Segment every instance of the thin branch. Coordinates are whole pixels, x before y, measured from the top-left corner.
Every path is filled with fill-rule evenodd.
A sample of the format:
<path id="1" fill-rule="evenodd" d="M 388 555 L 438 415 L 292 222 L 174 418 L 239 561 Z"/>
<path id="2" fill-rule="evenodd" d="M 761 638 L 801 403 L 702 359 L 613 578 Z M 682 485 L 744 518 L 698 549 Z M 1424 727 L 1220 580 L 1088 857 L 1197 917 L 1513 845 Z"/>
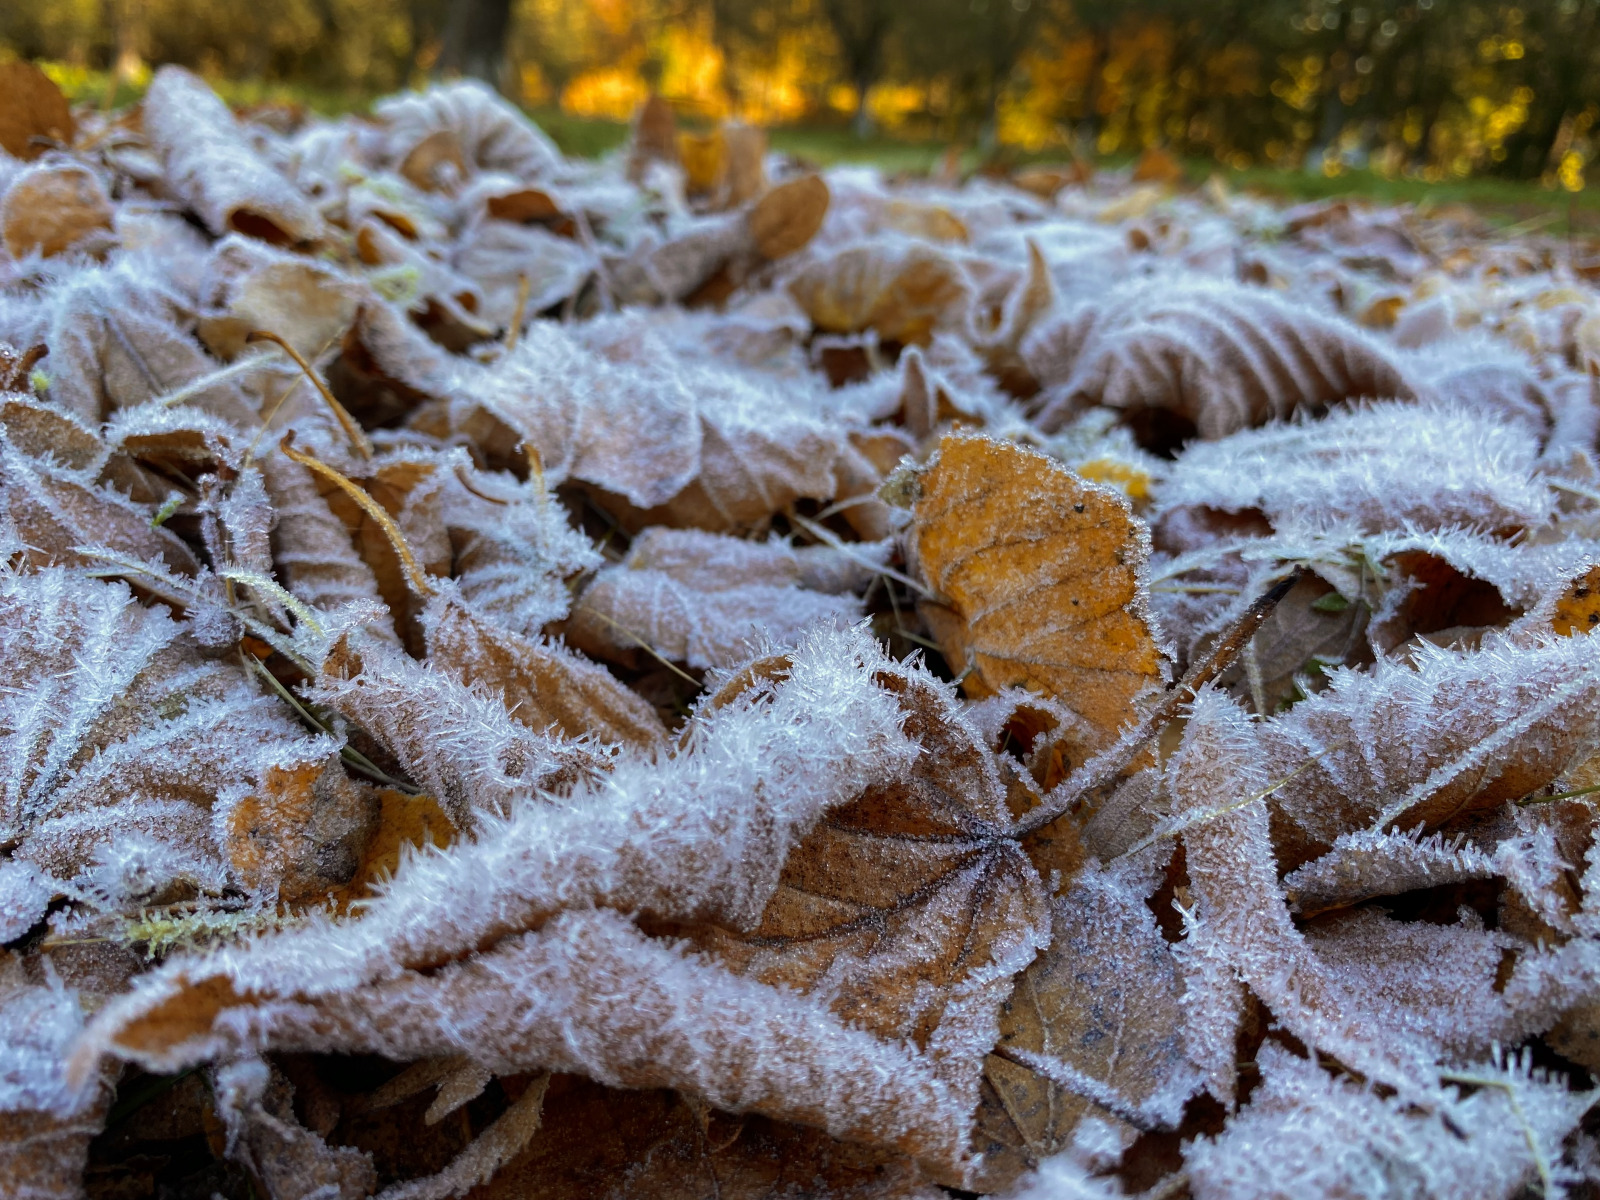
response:
<path id="1" fill-rule="evenodd" d="M 1304 568 L 1298 567 L 1257 599 L 1200 663 L 1193 664 L 1182 680 L 1170 688 L 1161 701 L 1108 751 L 1091 760 L 1053 791 L 1045 803 L 1025 814 L 1013 828 L 1013 836 L 1022 837 L 1043 827 L 1069 811 L 1082 796 L 1119 778 L 1142 746 L 1162 727 L 1175 717 L 1182 705 L 1192 701 L 1201 687 L 1217 678 L 1230 666 L 1245 645 L 1304 574 Z"/>

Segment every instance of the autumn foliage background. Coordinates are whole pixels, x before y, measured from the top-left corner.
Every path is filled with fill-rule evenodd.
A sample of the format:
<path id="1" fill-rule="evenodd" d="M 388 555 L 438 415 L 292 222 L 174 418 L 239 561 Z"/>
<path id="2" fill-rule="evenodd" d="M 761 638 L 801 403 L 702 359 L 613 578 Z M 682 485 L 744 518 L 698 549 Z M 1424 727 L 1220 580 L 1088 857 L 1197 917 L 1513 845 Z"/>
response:
<path id="1" fill-rule="evenodd" d="M 197 69 L 238 98 L 273 85 L 343 106 L 435 76 L 465 73 L 488 79 L 519 104 L 578 117 L 626 121 L 653 87 L 686 115 L 708 121 L 734 116 L 765 125 L 840 127 L 855 118 L 895 136 L 1002 145 L 1029 152 L 1130 155 L 1152 145 L 1231 166 L 1359 170 L 1437 181 L 1485 173 L 1578 191 L 1594 156 L 1594 127 L 1600 112 L 1600 16 L 1591 0 L 1207 0 L 918 0 L 468 0 L 275 0 L 254 5 L 186 0 L 11 0 L 0 13 L 0 47 L 47 62 L 69 89 L 101 90 L 109 69 L 136 91 L 154 63 L 175 62 Z"/>

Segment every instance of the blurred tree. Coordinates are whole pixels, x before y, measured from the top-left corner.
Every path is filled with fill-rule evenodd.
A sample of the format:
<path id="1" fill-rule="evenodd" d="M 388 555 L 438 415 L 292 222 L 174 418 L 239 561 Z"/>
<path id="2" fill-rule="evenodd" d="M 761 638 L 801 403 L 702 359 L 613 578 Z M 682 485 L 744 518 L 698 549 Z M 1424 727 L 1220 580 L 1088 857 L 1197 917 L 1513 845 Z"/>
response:
<path id="1" fill-rule="evenodd" d="M 837 43 L 845 78 L 855 89 L 855 109 L 852 125 L 857 137 L 866 137 L 872 132 L 872 120 L 867 104 L 871 90 L 879 82 L 885 67 L 885 54 L 889 40 L 899 18 L 912 15 L 922 17 L 927 14 L 908 13 L 908 6 L 893 0 L 818 0 L 819 11 Z"/>
<path id="2" fill-rule="evenodd" d="M 1049 0 L 922 0 L 915 20 L 907 22 L 901 39 L 903 67 L 913 78 L 939 80 L 949 96 L 947 117 L 963 132 L 975 126 L 979 145 L 992 146 L 995 138 L 997 106 L 1004 91 L 1013 83 L 1023 55 L 1047 19 L 1059 17 L 1064 12 Z"/>
<path id="3" fill-rule="evenodd" d="M 448 18 L 444 27 L 443 48 L 435 69 L 442 75 L 461 75 L 482 80 L 499 89 L 505 86 L 507 67 L 507 44 L 512 12 L 512 0 L 453 0 L 448 9 Z"/>

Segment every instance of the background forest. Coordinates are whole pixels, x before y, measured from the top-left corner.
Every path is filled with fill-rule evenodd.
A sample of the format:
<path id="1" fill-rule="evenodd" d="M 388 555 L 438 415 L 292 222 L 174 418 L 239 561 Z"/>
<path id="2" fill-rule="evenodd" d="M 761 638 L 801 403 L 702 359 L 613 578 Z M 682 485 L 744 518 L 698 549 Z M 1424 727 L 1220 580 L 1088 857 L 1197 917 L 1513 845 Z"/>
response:
<path id="1" fill-rule="evenodd" d="M 0 7 L 0 51 L 46 61 L 69 92 L 142 87 L 152 63 L 180 62 L 237 89 L 291 88 L 321 107 L 342 107 L 431 77 L 465 74 L 487 78 L 526 107 L 567 116 L 624 120 L 654 87 L 684 115 L 963 142 L 976 147 L 1117 157 L 1154 145 L 1239 168 L 1286 167 L 1333 175 L 1353 168 L 1433 182 L 1489 174 L 1578 191 L 1595 156 L 1600 90 L 1600 0 L 915 0 L 257 0 L 9 0 Z"/>

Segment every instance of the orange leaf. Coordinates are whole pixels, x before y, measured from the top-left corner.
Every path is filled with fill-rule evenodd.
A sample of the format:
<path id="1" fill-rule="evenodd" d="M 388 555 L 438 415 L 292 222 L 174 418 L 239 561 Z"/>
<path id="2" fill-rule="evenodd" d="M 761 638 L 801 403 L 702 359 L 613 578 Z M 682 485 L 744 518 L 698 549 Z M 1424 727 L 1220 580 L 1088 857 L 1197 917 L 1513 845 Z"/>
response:
<path id="1" fill-rule="evenodd" d="M 1596 566 L 1572 583 L 1557 602 L 1553 618 L 1555 633 L 1569 637 L 1576 632 L 1592 632 L 1600 622 L 1600 566 Z"/>
<path id="2" fill-rule="evenodd" d="M 966 690 L 984 696 L 1014 685 L 1053 695 L 1084 723 L 1082 751 L 1102 747 L 1128 722 L 1136 696 L 1164 681 L 1165 660 L 1148 616 L 1142 575 L 1149 552 L 1149 535 L 1118 492 L 1088 482 L 1041 454 L 984 437 L 945 436 L 937 455 L 917 476 L 912 547 L 924 577 L 941 599 L 924 607 L 955 672 L 968 671 Z"/>

